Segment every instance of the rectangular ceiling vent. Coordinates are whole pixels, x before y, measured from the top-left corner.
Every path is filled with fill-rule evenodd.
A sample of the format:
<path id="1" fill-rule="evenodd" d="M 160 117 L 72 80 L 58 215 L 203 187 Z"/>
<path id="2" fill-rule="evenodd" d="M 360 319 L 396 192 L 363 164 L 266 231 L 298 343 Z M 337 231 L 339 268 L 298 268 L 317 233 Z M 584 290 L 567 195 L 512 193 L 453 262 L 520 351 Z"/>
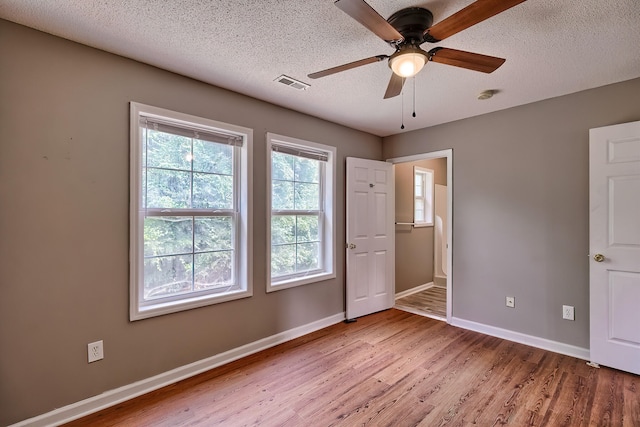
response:
<path id="1" fill-rule="evenodd" d="M 279 82 L 286 85 L 298 90 L 306 90 L 310 85 L 303 82 L 297 80 L 285 75 L 281 75 L 274 80 L 277 82 Z"/>

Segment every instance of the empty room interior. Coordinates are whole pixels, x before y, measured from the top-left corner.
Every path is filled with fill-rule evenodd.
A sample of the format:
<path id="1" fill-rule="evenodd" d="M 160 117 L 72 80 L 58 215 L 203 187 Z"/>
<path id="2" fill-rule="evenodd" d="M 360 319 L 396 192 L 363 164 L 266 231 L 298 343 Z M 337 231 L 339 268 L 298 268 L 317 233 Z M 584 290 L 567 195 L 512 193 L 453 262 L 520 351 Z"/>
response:
<path id="1" fill-rule="evenodd" d="M 366 0 L 262 1 L 258 2 L 129 0 L 112 2 L 0 0 L 0 426 L 98 425 L 367 426 L 391 425 L 640 426 L 640 3 L 636 0 L 560 2 L 549 0 Z"/>

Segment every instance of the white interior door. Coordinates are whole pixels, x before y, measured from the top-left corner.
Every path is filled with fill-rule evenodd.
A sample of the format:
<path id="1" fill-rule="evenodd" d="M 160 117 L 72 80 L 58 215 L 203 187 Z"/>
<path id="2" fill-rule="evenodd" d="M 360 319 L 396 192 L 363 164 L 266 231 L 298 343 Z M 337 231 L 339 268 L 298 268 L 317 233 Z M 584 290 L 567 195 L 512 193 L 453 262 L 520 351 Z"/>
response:
<path id="1" fill-rule="evenodd" d="M 640 122 L 590 129 L 590 357 L 593 362 L 640 375 Z"/>
<path id="2" fill-rule="evenodd" d="M 347 158 L 346 187 L 346 202 L 347 224 L 346 228 L 347 246 L 346 318 L 351 319 L 390 308 L 394 305 L 395 254 L 394 249 L 394 188 L 392 163 L 354 158 Z"/>

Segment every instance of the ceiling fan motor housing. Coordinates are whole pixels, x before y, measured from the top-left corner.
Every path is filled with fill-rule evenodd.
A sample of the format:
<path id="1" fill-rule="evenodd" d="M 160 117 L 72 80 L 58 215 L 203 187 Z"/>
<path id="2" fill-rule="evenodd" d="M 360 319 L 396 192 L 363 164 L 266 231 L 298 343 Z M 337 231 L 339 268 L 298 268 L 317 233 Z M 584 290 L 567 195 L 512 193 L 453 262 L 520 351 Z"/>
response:
<path id="1" fill-rule="evenodd" d="M 418 45 L 424 42 L 424 34 L 425 30 L 431 27 L 433 23 L 433 15 L 429 10 L 418 7 L 411 7 L 397 11 L 388 18 L 387 22 L 397 30 L 405 39 L 400 45 Z M 397 45 L 391 45 L 397 48 Z"/>

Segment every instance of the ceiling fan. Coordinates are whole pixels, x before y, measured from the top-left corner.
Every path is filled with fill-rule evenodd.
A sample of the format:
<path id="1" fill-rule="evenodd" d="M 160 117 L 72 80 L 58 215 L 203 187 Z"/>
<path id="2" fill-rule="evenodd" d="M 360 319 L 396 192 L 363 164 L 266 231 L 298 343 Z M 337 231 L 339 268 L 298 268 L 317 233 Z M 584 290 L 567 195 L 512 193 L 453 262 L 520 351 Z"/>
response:
<path id="1" fill-rule="evenodd" d="M 391 55 L 377 55 L 307 75 L 310 78 L 315 79 L 387 59 L 389 66 L 393 72 L 384 96 L 385 99 L 397 96 L 401 93 L 406 78 L 414 76 L 423 68 L 427 61 L 431 61 L 487 73 L 493 72 L 504 63 L 506 59 L 442 47 L 435 47 L 427 52 L 419 47 L 425 42 L 436 43 L 521 3 L 526 0 L 478 0 L 443 20 L 432 26 L 433 16 L 429 10 L 421 7 L 410 7 L 397 11 L 386 20 L 363 0 L 336 0 L 335 5 L 390 45 L 396 51 Z"/>

